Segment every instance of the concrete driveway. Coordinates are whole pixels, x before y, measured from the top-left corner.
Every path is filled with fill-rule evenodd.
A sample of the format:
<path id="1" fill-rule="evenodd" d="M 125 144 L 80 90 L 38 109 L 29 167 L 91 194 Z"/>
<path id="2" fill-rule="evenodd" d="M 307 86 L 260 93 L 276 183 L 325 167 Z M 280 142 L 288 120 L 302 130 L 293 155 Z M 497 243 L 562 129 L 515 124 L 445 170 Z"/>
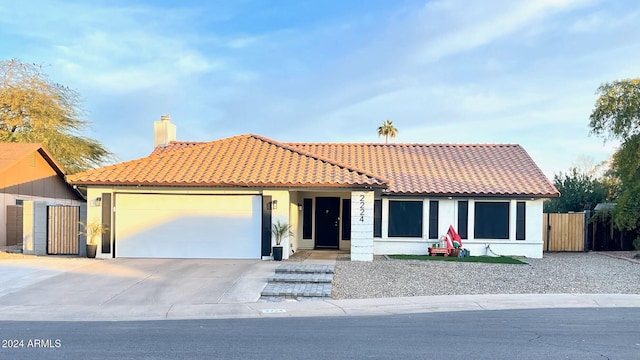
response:
<path id="1" fill-rule="evenodd" d="M 25 257 L 0 260 L 0 307 L 59 306 L 112 306 L 121 307 L 147 305 L 159 305 L 163 306 L 205 304 L 237 304 L 257 301 L 269 275 L 273 273 L 277 263 L 254 260 L 151 259 L 114 259 L 104 260 L 56 257 Z"/>

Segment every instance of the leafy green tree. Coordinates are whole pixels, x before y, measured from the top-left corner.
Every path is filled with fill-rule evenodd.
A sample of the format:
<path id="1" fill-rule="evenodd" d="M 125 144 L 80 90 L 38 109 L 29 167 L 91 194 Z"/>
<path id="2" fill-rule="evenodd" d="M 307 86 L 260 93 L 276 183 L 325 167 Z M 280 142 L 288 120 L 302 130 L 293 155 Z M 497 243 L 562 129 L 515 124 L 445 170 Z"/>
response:
<path id="1" fill-rule="evenodd" d="M 34 64 L 26 64 L 16 60 L 0 60 L 0 142 L 42 143 L 47 148 L 66 170 L 70 174 L 89 169 L 103 164 L 113 158 L 113 154 L 98 141 L 81 135 L 80 132 L 90 124 L 85 118 L 85 112 L 81 106 L 81 98 L 77 92 L 67 87 L 52 81 L 42 71 L 42 67 Z"/>
<path id="2" fill-rule="evenodd" d="M 618 139 L 625 141 L 634 135 L 638 134 L 640 130 L 640 78 L 634 79 L 625 79 L 603 84 L 598 88 L 597 93 L 599 96 L 595 104 L 595 108 L 590 116 L 590 125 L 592 133 L 603 136 L 607 139 Z"/>
<path id="3" fill-rule="evenodd" d="M 630 230 L 640 228 L 640 134 L 636 134 L 631 136 L 623 142 L 620 148 L 613 156 L 612 169 L 612 173 L 619 179 L 620 183 L 619 191 L 615 201 L 617 205 L 613 213 L 614 224 L 620 229 L 626 229 Z"/>
<path id="4" fill-rule="evenodd" d="M 607 191 L 605 186 L 595 175 L 580 171 L 575 166 L 566 173 L 559 173 L 554 176 L 554 184 L 561 194 L 560 197 L 550 199 L 544 203 L 544 211 L 554 213 L 563 213 L 573 211 L 593 210 L 596 204 L 606 201 Z"/>
<path id="5" fill-rule="evenodd" d="M 379 136 L 385 136 L 385 143 L 388 143 L 388 139 L 389 137 L 394 138 L 398 135 L 398 131 L 394 126 L 392 121 L 390 120 L 386 120 L 377 130 Z"/>
<path id="6" fill-rule="evenodd" d="M 640 224 L 640 91 L 640 78 L 615 81 L 601 85 L 598 89 L 599 96 L 596 102 L 595 107 L 590 117 L 590 126 L 592 133 L 602 136 L 606 139 L 614 139 L 622 141 L 618 151 L 614 154 L 611 169 L 612 174 L 619 180 L 618 197 L 614 200 L 617 204 L 613 214 L 615 226 L 621 229 L 637 229 Z"/>

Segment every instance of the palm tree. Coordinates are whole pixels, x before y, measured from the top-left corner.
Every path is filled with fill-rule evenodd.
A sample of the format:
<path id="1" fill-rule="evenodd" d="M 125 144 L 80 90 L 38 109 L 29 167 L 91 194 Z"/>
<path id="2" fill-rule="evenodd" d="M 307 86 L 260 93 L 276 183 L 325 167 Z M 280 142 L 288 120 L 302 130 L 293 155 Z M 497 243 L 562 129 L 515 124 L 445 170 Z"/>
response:
<path id="1" fill-rule="evenodd" d="M 381 136 L 385 136 L 385 144 L 388 143 L 388 139 L 389 137 L 394 138 L 398 135 L 398 130 L 393 126 L 393 122 L 392 121 L 387 119 L 379 128 L 378 126 L 378 135 Z"/>

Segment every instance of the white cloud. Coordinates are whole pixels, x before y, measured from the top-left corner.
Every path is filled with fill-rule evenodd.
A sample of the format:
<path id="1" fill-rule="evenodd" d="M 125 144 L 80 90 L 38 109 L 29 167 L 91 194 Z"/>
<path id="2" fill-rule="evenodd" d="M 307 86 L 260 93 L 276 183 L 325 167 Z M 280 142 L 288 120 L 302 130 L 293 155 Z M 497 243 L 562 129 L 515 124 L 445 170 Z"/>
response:
<path id="1" fill-rule="evenodd" d="M 425 30 L 424 34 L 427 39 L 418 53 L 418 57 L 428 61 L 434 61 L 450 55 L 466 51 L 489 44 L 494 41 L 524 29 L 535 24 L 540 26 L 540 21 L 549 15 L 587 5 L 594 1 L 588 0 L 548 0 L 526 1 L 486 1 L 470 3 L 466 1 L 451 0 L 429 3 L 424 7 L 422 17 L 427 21 L 436 22 L 425 26 L 427 31 L 435 30 L 436 34 L 432 36 Z"/>

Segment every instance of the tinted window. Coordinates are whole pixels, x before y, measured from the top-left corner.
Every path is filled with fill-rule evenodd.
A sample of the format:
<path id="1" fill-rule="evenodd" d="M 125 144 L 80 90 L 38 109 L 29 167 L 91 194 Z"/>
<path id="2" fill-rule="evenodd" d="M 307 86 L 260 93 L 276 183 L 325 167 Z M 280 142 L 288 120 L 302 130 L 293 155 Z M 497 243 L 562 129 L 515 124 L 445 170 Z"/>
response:
<path id="1" fill-rule="evenodd" d="M 341 220 L 342 226 L 342 240 L 350 240 L 351 228 L 351 199 L 342 199 L 342 216 Z"/>
<path id="2" fill-rule="evenodd" d="M 516 217 L 516 240 L 525 240 L 526 235 L 526 225 L 525 227 L 526 219 L 526 202 L 517 202 Z"/>
<path id="3" fill-rule="evenodd" d="M 303 239 L 312 239 L 312 199 L 306 197 L 303 201 Z"/>
<path id="4" fill-rule="evenodd" d="M 422 237 L 422 225 L 423 201 L 389 201 L 389 237 Z"/>
<path id="5" fill-rule="evenodd" d="M 474 224 L 475 226 L 475 239 L 509 239 L 509 202 L 475 202 L 475 208 Z"/>
<path id="6" fill-rule="evenodd" d="M 429 204 L 429 239 L 439 239 L 438 230 L 439 202 L 435 200 L 431 200 Z"/>
<path id="7" fill-rule="evenodd" d="M 458 201 L 458 225 L 457 231 L 459 236 L 463 239 L 468 239 L 468 201 Z"/>
<path id="8" fill-rule="evenodd" d="M 379 238 L 383 237 L 382 236 L 382 200 L 374 200 L 374 237 Z"/>

